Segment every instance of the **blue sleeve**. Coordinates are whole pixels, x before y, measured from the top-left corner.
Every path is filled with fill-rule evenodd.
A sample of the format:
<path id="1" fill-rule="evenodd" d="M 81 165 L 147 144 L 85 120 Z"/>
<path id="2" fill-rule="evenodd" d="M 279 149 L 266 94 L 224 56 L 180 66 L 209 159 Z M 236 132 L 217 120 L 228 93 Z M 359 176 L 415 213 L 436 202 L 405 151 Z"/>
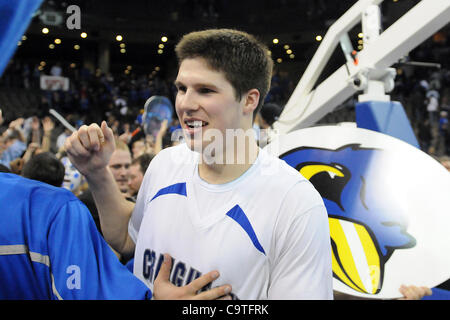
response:
<path id="1" fill-rule="evenodd" d="M 148 287 L 130 272 L 118 259 L 98 231 L 88 209 L 78 199 L 66 203 L 57 213 L 51 224 L 48 236 L 48 243 L 50 262 L 50 269 L 53 278 L 52 283 L 53 299 L 80 299 L 87 300 L 94 299 L 105 300 L 109 299 L 118 300 L 142 300 L 151 298 L 151 292 Z"/>

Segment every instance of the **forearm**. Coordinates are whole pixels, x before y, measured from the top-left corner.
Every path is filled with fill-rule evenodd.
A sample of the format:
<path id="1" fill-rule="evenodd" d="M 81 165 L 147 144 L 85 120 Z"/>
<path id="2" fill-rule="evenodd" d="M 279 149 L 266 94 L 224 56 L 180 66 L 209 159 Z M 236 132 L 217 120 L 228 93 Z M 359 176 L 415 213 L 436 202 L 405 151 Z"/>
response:
<path id="1" fill-rule="evenodd" d="M 31 143 L 33 143 L 33 142 L 38 144 L 39 146 L 41 143 L 41 135 L 39 131 L 40 130 L 33 130 L 32 132 L 31 139 Z"/>
<path id="2" fill-rule="evenodd" d="M 44 134 L 42 140 L 42 145 L 41 149 L 45 152 L 48 152 L 50 150 L 51 138 L 51 132 L 44 132 Z"/>
<path id="3" fill-rule="evenodd" d="M 105 239 L 111 246 L 115 250 L 122 254 L 127 255 L 135 249 L 131 245 L 128 233 L 128 223 L 135 204 L 126 200 L 121 193 L 116 183 L 110 170 L 106 167 L 86 177 L 99 214 L 101 228 Z"/>

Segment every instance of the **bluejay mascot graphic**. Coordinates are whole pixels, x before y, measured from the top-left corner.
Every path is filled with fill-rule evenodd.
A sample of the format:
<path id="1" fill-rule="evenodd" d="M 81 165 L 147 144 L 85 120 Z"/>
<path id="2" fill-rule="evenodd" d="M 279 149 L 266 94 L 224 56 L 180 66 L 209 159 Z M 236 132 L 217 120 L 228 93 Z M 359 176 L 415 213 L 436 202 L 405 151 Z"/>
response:
<path id="1" fill-rule="evenodd" d="M 389 160 L 388 152 L 380 149 L 363 148 L 358 144 L 349 144 L 333 150 L 309 147 L 300 147 L 282 154 L 280 158 L 296 169 L 313 184 L 321 195 L 328 212 L 332 247 L 332 267 L 334 277 L 351 288 L 361 293 L 372 294 L 378 293 L 382 287 L 385 264 L 395 250 L 414 247 L 416 243 L 415 239 L 406 232 L 407 226 L 406 213 L 399 201 L 395 201 L 396 195 L 391 192 L 384 192 L 391 177 L 383 175 L 383 163 Z"/>

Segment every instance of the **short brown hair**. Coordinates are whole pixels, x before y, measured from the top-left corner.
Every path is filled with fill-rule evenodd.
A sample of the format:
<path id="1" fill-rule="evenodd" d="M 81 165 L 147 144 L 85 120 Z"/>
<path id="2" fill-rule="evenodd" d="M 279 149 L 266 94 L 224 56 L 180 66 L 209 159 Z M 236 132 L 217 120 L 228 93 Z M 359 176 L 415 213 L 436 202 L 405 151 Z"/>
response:
<path id="1" fill-rule="evenodd" d="M 253 120 L 261 107 L 270 88 L 273 65 L 267 46 L 248 33 L 236 30 L 228 29 L 210 29 L 208 30 L 192 32 L 183 36 L 175 49 L 179 64 L 186 59 L 199 57 L 205 59 L 212 69 L 223 72 L 226 78 L 231 84 L 235 90 L 236 100 L 241 100 L 243 94 L 255 88 L 259 91 L 260 97 L 258 105 L 254 112 Z"/>
<path id="2" fill-rule="evenodd" d="M 131 164 L 134 165 L 138 164 L 140 166 L 140 170 L 144 175 L 148 167 L 154 156 L 154 155 L 148 153 L 144 153 L 138 157 L 134 159 L 133 159 Z"/>
<path id="3" fill-rule="evenodd" d="M 127 144 L 123 141 L 119 139 L 115 139 L 115 149 L 117 150 L 121 150 L 125 151 L 130 152 L 130 150 Z"/>

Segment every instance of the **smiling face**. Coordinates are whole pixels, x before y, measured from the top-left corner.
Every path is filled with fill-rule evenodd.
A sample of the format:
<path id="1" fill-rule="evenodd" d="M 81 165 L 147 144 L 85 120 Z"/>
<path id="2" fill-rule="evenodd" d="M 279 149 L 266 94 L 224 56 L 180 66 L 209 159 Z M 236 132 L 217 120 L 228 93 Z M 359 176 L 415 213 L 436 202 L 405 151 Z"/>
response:
<path id="1" fill-rule="evenodd" d="M 204 59 L 200 58 L 184 59 L 180 65 L 177 78 L 175 84 L 178 90 L 175 106 L 178 117 L 184 133 L 185 139 L 193 151 L 196 144 L 200 145 L 203 151 L 209 142 L 209 139 L 205 139 L 205 134 L 208 135 L 208 130 L 215 130 L 215 133 L 221 133 L 225 147 L 228 143 L 226 140 L 226 130 L 230 129 L 234 130 L 238 129 L 249 130 L 252 126 L 252 114 L 257 105 L 259 98 L 259 92 L 256 90 L 251 90 L 242 96 L 240 100 L 237 99 L 234 89 L 229 81 L 228 82 L 223 73 L 212 69 Z"/>
<path id="2" fill-rule="evenodd" d="M 109 167 L 119 188 L 122 193 L 128 192 L 128 182 L 130 173 L 131 157 L 130 153 L 131 152 L 119 149 L 116 149 L 113 153 L 109 162 Z"/>

